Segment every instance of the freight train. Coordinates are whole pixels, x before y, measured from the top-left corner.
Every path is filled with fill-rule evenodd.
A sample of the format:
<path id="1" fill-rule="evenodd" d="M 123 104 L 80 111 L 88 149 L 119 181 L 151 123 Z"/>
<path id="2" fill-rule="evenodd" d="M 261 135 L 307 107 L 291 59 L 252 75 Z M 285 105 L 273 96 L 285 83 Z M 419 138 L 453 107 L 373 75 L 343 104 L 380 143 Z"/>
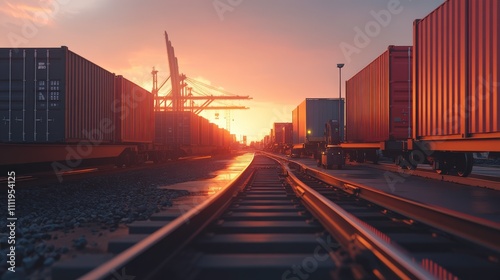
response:
<path id="1" fill-rule="evenodd" d="M 228 149 L 235 140 L 229 133 L 192 112 L 154 111 L 154 98 L 152 93 L 123 77 L 110 72 L 71 51 L 65 46 L 58 48 L 0 48 L 0 167 L 9 169 L 31 165 L 49 167 L 57 171 L 73 169 L 86 163 L 113 161 L 118 166 L 138 164 L 150 160 L 157 162 L 192 154 L 207 154 L 217 151 Z"/>
<path id="2" fill-rule="evenodd" d="M 500 157 L 500 58 L 498 54 L 500 47 L 500 7 L 497 0 L 448 0 L 422 19 L 413 22 L 413 46 L 389 46 L 385 52 L 346 82 L 346 135 L 340 145 L 347 159 L 359 161 L 377 161 L 380 153 L 393 159 L 402 168 L 415 169 L 419 164 L 428 163 L 437 173 L 469 176 L 473 167 L 473 152 L 488 152 L 491 158 Z M 328 120 L 322 120 L 319 126 Z"/>

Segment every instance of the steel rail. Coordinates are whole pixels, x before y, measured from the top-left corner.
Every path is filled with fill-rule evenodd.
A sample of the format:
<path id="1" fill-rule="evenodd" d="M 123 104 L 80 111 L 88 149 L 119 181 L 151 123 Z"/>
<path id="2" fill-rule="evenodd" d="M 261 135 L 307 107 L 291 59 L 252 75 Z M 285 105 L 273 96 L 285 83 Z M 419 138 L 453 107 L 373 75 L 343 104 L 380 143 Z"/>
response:
<path id="1" fill-rule="evenodd" d="M 482 218 L 476 217 L 441 207 L 433 206 L 397 196 L 378 190 L 362 184 L 353 182 L 335 177 L 310 168 L 296 162 L 305 173 L 334 186 L 342 188 L 348 192 L 361 198 L 413 219 L 464 239 L 465 239 L 500 253 L 500 225 Z"/>
<path id="2" fill-rule="evenodd" d="M 153 278 L 156 272 L 160 269 L 162 264 L 166 263 L 208 225 L 218 218 L 224 209 L 231 203 L 232 199 L 252 176 L 254 170 L 247 169 L 251 166 L 255 156 L 245 169 L 240 172 L 224 189 L 209 198 L 201 204 L 193 208 L 169 223 L 146 238 L 80 278 L 84 280 L 107 279 L 115 279 L 117 275 L 142 275 L 140 279 L 146 279 Z"/>
<path id="3" fill-rule="evenodd" d="M 387 242 L 370 229 L 355 217 L 347 212 L 330 200 L 326 198 L 299 180 L 288 167 L 286 167 L 292 186 L 296 191 L 297 195 L 301 198 L 305 205 L 319 220 L 325 228 L 346 246 L 356 241 L 372 252 L 381 262 L 398 276 L 403 279 L 434 279 L 434 277 L 397 246 Z"/>
<path id="4" fill-rule="evenodd" d="M 406 175 L 418 176 L 435 180 L 450 182 L 455 183 L 472 186 L 489 188 L 496 190 L 500 190 L 500 179 L 497 177 L 495 177 L 473 173 L 466 177 L 454 176 L 456 175 L 440 174 L 436 173 L 434 170 L 417 167 L 417 169 L 410 170 L 406 169 L 402 169 L 394 164 L 382 164 L 365 164 L 364 166 L 371 168 L 376 169 L 393 172 L 397 172 Z"/>

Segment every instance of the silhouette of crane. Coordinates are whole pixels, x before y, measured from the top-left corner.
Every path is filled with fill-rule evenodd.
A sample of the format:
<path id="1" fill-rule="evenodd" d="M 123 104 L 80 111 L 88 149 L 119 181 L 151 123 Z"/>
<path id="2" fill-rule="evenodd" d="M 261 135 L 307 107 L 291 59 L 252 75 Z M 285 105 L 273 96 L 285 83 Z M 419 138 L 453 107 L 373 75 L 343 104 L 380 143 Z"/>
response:
<path id="1" fill-rule="evenodd" d="M 152 91 L 155 100 L 154 107 L 155 111 L 190 111 L 198 114 L 207 109 L 218 110 L 243 109 L 249 109 L 248 107 L 242 106 L 225 105 L 215 106 L 210 106 L 211 102 L 225 100 L 248 100 L 253 98 L 246 96 L 235 95 L 223 90 L 188 77 L 183 74 L 179 74 L 178 61 L 174 54 L 174 49 L 168 37 L 167 31 L 165 34 L 166 45 L 168 57 L 170 75 L 158 86 L 158 71 L 153 67 L 152 73 L 153 79 L 153 87 Z M 171 90 L 165 95 L 159 95 L 159 92 L 162 88 L 170 79 L 171 83 Z M 195 101 L 202 101 L 201 105 L 196 105 Z M 222 95 L 214 95 L 215 92 Z"/>

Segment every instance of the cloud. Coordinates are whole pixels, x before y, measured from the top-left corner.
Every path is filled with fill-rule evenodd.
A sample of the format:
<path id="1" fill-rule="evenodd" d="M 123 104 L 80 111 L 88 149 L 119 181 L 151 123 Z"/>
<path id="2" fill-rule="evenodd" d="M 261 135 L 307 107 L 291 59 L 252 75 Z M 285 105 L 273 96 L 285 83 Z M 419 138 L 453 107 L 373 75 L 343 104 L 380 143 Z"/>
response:
<path id="1" fill-rule="evenodd" d="M 38 25 L 46 25 L 52 23 L 52 16 L 51 18 L 52 11 L 47 7 L 43 7 L 39 4 L 23 3 L 13 3 L 9 1 L 6 1 L 4 6 L 0 6 L 0 13 L 4 15 L 7 18 L 13 20 L 26 20 Z"/>
<path id="2" fill-rule="evenodd" d="M 53 25 L 56 17 L 64 13 L 74 14 L 76 11 L 70 8 L 69 1 L 55 0 L 41 0 L 39 1 L 28 0 L 24 1 L 5 1 L 5 5 L 0 7 L 0 14 L 3 14 L 3 19 L 13 22 L 20 21 L 25 22 L 27 21 L 38 26 Z"/>

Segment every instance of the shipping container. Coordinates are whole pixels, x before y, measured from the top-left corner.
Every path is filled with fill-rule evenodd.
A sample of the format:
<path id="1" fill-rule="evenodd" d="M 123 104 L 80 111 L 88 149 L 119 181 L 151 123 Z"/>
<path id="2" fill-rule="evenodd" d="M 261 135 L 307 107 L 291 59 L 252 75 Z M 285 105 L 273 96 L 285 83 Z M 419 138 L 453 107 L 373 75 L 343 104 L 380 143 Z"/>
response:
<path id="1" fill-rule="evenodd" d="M 115 81 L 115 93 L 114 110 L 116 113 L 115 124 L 116 122 L 116 141 L 122 143 L 150 143 L 154 141 L 155 124 L 155 118 L 153 109 L 154 101 L 154 97 L 150 92 L 121 76 L 116 76 Z"/>
<path id="2" fill-rule="evenodd" d="M 210 124 L 208 120 L 202 117 L 200 117 L 200 135 L 199 133 L 200 139 L 200 145 L 203 146 L 207 146 L 211 145 L 211 135 L 209 131 L 210 129 Z"/>
<path id="3" fill-rule="evenodd" d="M 344 100 L 342 99 L 339 107 L 339 98 L 306 98 L 303 102 L 296 107 L 292 112 L 293 134 L 293 144 L 317 141 L 324 141 L 324 127 L 326 122 L 330 120 L 339 120 L 339 108 L 340 106 L 340 121 L 341 133 L 343 136 L 344 118 Z"/>
<path id="4" fill-rule="evenodd" d="M 413 138 L 420 140 L 440 140 L 480 138 L 500 138 L 500 103 L 499 92 L 500 74 L 499 67 L 500 57 L 499 53 L 500 45 L 500 3 L 496 0 L 448 0 L 424 18 L 414 22 L 414 43 L 413 72 L 414 78 L 413 99 L 414 131 Z"/>
<path id="5" fill-rule="evenodd" d="M 59 48 L 0 48 L 0 120 L 0 142 L 13 143 L 58 143 L 77 142 L 90 139 L 104 143 L 113 141 L 116 127 L 113 108 L 114 92 L 114 74 L 104 69 L 71 51 L 66 47 Z"/>
<path id="6" fill-rule="evenodd" d="M 292 139 L 292 130 L 293 124 L 291 123 L 274 123 L 274 126 L 272 130 L 272 134 L 273 142 L 279 144 L 291 144 L 293 140 Z"/>
<path id="7" fill-rule="evenodd" d="M 215 146 L 216 144 L 216 133 L 215 131 L 217 126 L 214 124 L 212 123 L 210 123 L 208 124 L 209 128 L 209 135 L 208 133 L 209 139 L 209 145 L 211 146 Z"/>
<path id="8" fill-rule="evenodd" d="M 195 146 L 200 144 L 199 125 L 200 127 L 200 117 L 192 112 L 182 111 L 175 112 L 173 111 L 163 111 L 161 112 L 154 112 L 155 116 L 155 142 L 168 145 L 187 146 Z"/>
<path id="9" fill-rule="evenodd" d="M 288 124 L 284 126 L 284 138 L 283 143 L 288 144 L 293 144 L 293 123 L 288 123 Z"/>
<path id="10" fill-rule="evenodd" d="M 346 142 L 357 143 L 378 142 L 392 140 L 405 140 L 411 137 L 411 122 L 410 118 L 411 108 L 411 46 L 389 46 L 387 50 L 346 82 Z"/>
<path id="11" fill-rule="evenodd" d="M 233 136 L 235 135 L 231 135 L 230 132 L 225 129 L 223 131 L 223 147 L 228 148 L 232 146 L 233 142 Z"/>
<path id="12" fill-rule="evenodd" d="M 216 131 L 215 140 L 216 138 L 215 146 L 219 148 L 223 146 L 223 134 L 224 130 L 223 129 L 216 126 Z"/>

